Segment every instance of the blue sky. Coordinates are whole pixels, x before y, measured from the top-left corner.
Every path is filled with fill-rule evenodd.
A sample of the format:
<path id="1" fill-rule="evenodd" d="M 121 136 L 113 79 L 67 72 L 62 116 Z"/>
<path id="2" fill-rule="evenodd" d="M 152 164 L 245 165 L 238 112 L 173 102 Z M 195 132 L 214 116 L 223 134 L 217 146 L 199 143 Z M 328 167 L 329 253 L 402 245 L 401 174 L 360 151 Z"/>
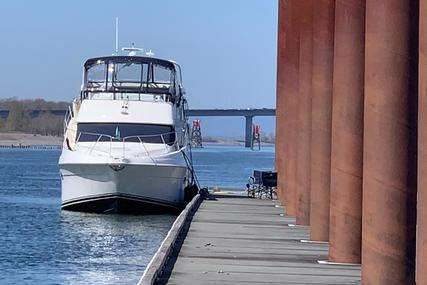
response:
<path id="1" fill-rule="evenodd" d="M 0 10 L 0 58 L 2 65 L 0 69 L 0 99 L 15 96 L 19 98 L 43 98 L 47 100 L 62 100 L 71 101 L 78 93 L 81 81 L 82 65 L 86 58 L 111 54 L 114 50 L 114 21 L 117 15 L 120 20 L 120 46 L 130 46 L 133 41 L 136 46 L 154 50 L 157 57 L 173 59 L 182 65 L 184 83 L 191 108 L 258 108 L 275 106 L 276 58 L 277 34 L 277 0 L 166 0 L 104 1 L 96 0 L 50 1 L 46 0 L 32 1 L 3 1 Z M 215 135 L 236 136 L 243 135 L 244 118 L 202 118 L 204 134 Z M 274 118 L 255 118 L 255 123 L 261 123 L 263 130 L 269 133 L 274 130 Z"/>

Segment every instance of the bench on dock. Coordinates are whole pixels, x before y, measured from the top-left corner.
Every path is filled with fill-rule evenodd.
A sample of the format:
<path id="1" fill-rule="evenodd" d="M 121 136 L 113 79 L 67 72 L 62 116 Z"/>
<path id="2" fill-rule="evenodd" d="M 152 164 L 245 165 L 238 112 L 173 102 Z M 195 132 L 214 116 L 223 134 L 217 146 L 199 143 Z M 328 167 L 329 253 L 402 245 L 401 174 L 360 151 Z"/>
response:
<path id="1" fill-rule="evenodd" d="M 249 181 L 247 185 L 247 190 L 248 196 L 253 198 L 257 197 L 261 199 L 265 196 L 266 198 L 273 199 L 273 195 L 275 195 L 275 190 L 277 186 L 277 172 L 270 171 L 266 171 L 254 170 L 253 175 L 249 177 Z"/>

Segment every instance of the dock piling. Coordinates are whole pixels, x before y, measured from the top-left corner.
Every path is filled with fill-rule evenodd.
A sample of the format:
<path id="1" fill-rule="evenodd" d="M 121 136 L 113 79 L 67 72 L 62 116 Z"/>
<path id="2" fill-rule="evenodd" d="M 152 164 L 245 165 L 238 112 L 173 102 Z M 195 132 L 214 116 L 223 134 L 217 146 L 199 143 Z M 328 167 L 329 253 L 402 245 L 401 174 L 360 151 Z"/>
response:
<path id="1" fill-rule="evenodd" d="M 335 1 L 331 0 L 316 0 L 313 5 L 313 51 L 312 100 L 311 141 L 311 163 L 310 196 L 310 239 L 314 241 L 329 241 L 329 236 L 330 173 L 331 153 L 331 132 L 332 110 L 332 93 L 333 71 Z"/>
<path id="2" fill-rule="evenodd" d="M 337 0 L 335 6 L 334 74 L 333 81 L 331 161 L 330 215 L 329 238 L 330 243 L 329 252 L 329 261 L 345 263 L 361 263 L 362 201 L 363 146 L 363 117 L 364 95 L 364 76 L 365 0 Z M 352 66 L 351 70 L 347 66 Z"/>

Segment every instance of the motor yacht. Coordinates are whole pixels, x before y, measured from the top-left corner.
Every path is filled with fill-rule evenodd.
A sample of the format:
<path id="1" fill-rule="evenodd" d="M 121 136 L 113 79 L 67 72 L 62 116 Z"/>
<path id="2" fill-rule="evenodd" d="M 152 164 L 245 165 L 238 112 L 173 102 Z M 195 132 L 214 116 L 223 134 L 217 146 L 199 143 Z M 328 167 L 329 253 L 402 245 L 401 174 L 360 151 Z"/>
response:
<path id="1" fill-rule="evenodd" d="M 186 113 L 187 103 L 182 82 L 180 66 L 173 61 L 147 56 L 138 56 L 133 49 L 128 55 L 115 55 L 88 59 L 84 64 L 83 80 L 80 95 L 75 99 L 70 107 L 64 123 L 64 139 L 62 152 L 59 161 L 62 189 L 62 209 L 88 212 L 125 213 L 176 211 L 184 208 L 187 198 L 186 191 L 194 185 L 189 129 Z"/>

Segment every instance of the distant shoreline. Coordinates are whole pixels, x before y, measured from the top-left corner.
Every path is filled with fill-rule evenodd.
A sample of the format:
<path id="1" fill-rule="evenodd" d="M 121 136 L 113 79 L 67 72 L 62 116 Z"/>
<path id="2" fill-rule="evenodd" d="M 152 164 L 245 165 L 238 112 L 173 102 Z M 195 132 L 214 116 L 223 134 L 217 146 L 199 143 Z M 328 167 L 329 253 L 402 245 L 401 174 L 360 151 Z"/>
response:
<path id="1" fill-rule="evenodd" d="M 244 139 L 239 138 L 221 137 L 220 137 L 207 136 L 202 138 L 202 143 L 205 144 L 212 144 L 231 145 L 245 145 L 245 143 Z M 261 141 L 261 145 L 273 145 L 276 143 L 272 142 L 268 141 L 269 142 Z"/>
<path id="2" fill-rule="evenodd" d="M 12 146 L 12 145 L 17 147 L 22 146 L 62 146 L 63 137 L 51 136 L 46 136 L 35 134 L 31 134 L 16 132 L 2 132 L 0 135 L 0 146 Z"/>
<path id="3" fill-rule="evenodd" d="M 63 142 L 63 138 L 56 136 L 45 136 L 37 134 L 32 134 L 17 132 L 0 132 L 0 146 L 38 146 L 44 145 L 45 146 L 61 146 Z M 210 137 L 204 141 L 203 140 L 203 144 L 210 145 L 230 145 L 243 146 L 244 142 L 238 139 L 226 138 L 212 138 Z M 263 142 L 262 141 L 261 145 L 269 146 L 275 143 Z"/>
<path id="4" fill-rule="evenodd" d="M 218 141 L 213 142 L 211 141 L 206 141 L 208 142 L 203 141 L 202 145 L 204 146 L 209 145 L 213 145 L 222 146 L 220 145 L 227 146 L 239 146 L 244 147 L 244 142 L 236 142 L 224 141 L 226 142 Z M 261 147 L 272 146 L 276 145 L 274 143 L 262 142 L 261 143 Z M 257 148 L 257 145 L 254 147 Z"/>

